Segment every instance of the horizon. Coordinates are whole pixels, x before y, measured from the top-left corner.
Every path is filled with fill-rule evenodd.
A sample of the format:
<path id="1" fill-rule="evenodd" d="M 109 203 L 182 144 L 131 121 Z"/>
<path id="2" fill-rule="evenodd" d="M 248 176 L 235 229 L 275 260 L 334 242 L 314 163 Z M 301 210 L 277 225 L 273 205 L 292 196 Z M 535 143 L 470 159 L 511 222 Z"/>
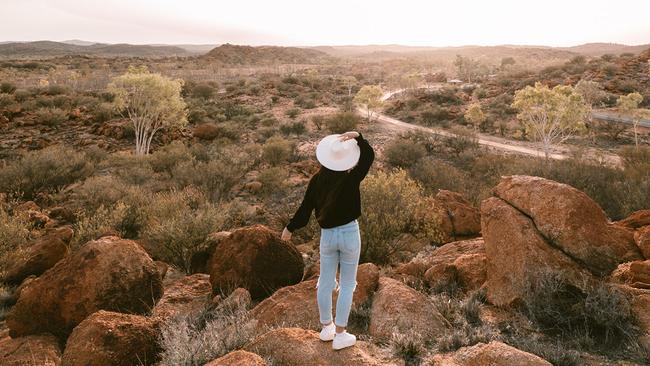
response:
<path id="1" fill-rule="evenodd" d="M 650 43 L 650 25 L 644 17 L 650 10 L 650 3 L 628 0 L 613 8 L 606 0 L 568 2 L 557 0 L 549 0 L 542 7 L 531 10 L 514 0 L 504 0 L 487 3 L 465 0 L 425 5 L 414 0 L 404 0 L 398 8 L 385 1 L 365 1 L 350 3 L 343 0 L 332 0 L 325 6 L 288 0 L 270 3 L 258 1 L 241 1 L 234 4 L 217 4 L 204 0 L 187 0 L 180 4 L 171 0 L 107 1 L 101 4 L 91 4 L 78 0 L 5 0 L 3 12 L 6 20 L 0 24 L 0 32 L 8 42 L 31 42 L 43 40 L 91 40 L 96 43 L 145 45 L 158 44 L 217 45 L 226 43 L 257 46 L 266 45 L 302 47 L 331 46 L 381 46 L 440 47 L 494 46 L 567 47 L 592 43 L 613 43 L 627 45 L 644 45 Z M 31 23 L 29 27 L 24 26 L 26 19 Z"/>

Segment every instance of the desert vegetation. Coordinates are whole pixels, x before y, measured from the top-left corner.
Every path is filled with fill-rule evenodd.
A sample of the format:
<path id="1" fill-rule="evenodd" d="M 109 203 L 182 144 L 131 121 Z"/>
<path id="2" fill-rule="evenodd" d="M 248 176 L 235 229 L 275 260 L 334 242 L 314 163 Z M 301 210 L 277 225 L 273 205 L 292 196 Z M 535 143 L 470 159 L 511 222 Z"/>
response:
<path id="1" fill-rule="evenodd" d="M 571 50 L 490 48 L 461 48 L 453 52 L 424 50 L 396 57 L 376 52 L 223 45 L 203 55 L 158 48 L 132 50 L 134 57 L 108 57 L 117 50 L 93 48 L 92 55 L 78 56 L 73 46 L 54 50 L 52 56 L 29 60 L 17 55 L 0 63 L 0 328 L 9 334 L 0 343 L 0 361 L 22 356 L 5 351 L 27 346 L 39 363 L 89 364 L 202 365 L 219 358 L 241 364 L 279 365 L 340 364 L 353 358 L 360 365 L 461 365 L 505 355 L 516 365 L 589 365 L 644 364 L 649 357 L 650 257 L 650 154 L 648 129 L 642 125 L 650 102 L 648 50 L 629 55 L 585 55 Z M 278 235 L 300 203 L 310 177 L 319 169 L 313 150 L 323 136 L 352 130 L 361 131 L 377 151 L 377 160 L 361 186 L 363 214 L 360 218 L 363 251 L 349 328 L 360 340 L 355 348 L 336 353 L 318 340 L 318 314 L 315 298 L 320 230 L 314 217 L 286 243 Z M 547 159 L 482 147 L 481 141 L 492 138 L 514 146 L 535 146 Z M 440 132 L 416 131 L 381 121 L 383 115 Z M 630 119 L 628 124 L 598 119 L 599 113 Z M 564 159 L 551 159 L 561 144 Z"/>

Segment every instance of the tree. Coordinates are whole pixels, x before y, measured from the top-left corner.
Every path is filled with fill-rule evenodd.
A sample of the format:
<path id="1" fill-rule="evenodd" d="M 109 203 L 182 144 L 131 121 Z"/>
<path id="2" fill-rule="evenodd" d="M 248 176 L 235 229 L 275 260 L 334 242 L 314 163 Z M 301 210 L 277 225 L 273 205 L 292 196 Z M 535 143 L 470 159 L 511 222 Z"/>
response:
<path id="1" fill-rule="evenodd" d="M 510 66 L 512 66 L 516 64 L 516 60 L 512 57 L 503 57 L 501 61 L 501 69 L 505 69 Z"/>
<path id="2" fill-rule="evenodd" d="M 543 149 L 546 159 L 549 159 L 551 145 L 564 142 L 572 136 L 585 130 L 585 120 L 589 110 L 582 97 L 575 89 L 569 86 L 558 85 L 552 89 L 538 82 L 533 86 L 528 86 L 517 91 L 512 106 L 519 111 L 517 116 L 528 134 L 535 140 L 542 143 Z"/>
<path id="3" fill-rule="evenodd" d="M 464 115 L 464 118 L 473 125 L 476 131 L 484 121 L 485 122 L 487 118 L 483 111 L 482 111 L 480 103 L 472 103 L 468 108 Z"/>
<path id="4" fill-rule="evenodd" d="M 367 115 L 367 120 L 370 121 L 373 113 L 376 109 L 380 108 L 383 104 L 382 97 L 383 93 L 380 87 L 376 85 L 366 85 L 361 88 L 354 98 L 354 102 L 359 105 L 366 109 Z"/>
<path id="5" fill-rule="evenodd" d="M 629 94 L 625 96 L 620 96 L 617 101 L 618 108 L 621 113 L 629 115 L 632 117 L 634 131 L 635 141 L 635 145 L 638 149 L 638 135 L 637 131 L 638 125 L 640 121 L 644 116 L 648 115 L 648 112 L 639 108 L 639 104 L 643 101 L 643 96 L 637 92 Z"/>
<path id="6" fill-rule="evenodd" d="M 480 66 L 479 62 L 468 57 L 464 57 L 459 55 L 457 55 L 455 60 L 453 64 L 457 69 L 459 78 L 464 78 L 470 83 L 472 82 L 472 78 L 478 73 L 479 66 Z"/>
<path id="7" fill-rule="evenodd" d="M 346 86 L 348 90 L 348 96 L 351 96 L 351 94 L 353 86 L 357 84 L 358 80 L 353 76 L 346 76 L 342 78 L 342 80 Z"/>
<path id="8" fill-rule="evenodd" d="M 149 153 L 151 142 L 155 133 L 164 128 L 183 128 L 187 123 L 187 114 L 186 105 L 181 96 L 183 80 L 173 80 L 156 73 L 150 73 L 145 67 L 141 68 L 130 67 L 125 74 L 114 78 L 108 87 L 109 92 L 114 95 L 113 106 L 132 122 L 135 131 L 137 155 L 145 155 Z"/>

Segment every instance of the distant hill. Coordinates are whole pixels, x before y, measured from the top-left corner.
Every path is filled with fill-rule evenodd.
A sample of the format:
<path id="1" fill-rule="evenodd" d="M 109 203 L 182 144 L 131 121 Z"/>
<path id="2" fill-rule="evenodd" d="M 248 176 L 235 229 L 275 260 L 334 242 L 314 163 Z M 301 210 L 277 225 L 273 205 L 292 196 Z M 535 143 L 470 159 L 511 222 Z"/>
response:
<path id="1" fill-rule="evenodd" d="M 82 45 L 59 42 L 47 41 L 38 41 L 34 42 L 15 42 L 0 44 L 0 57 L 5 58 L 47 58 L 64 56 L 69 55 L 90 55 L 108 57 L 160 57 L 183 56 L 189 56 L 190 52 L 179 47 L 171 46 L 134 45 L 126 44 L 105 44 L 95 43 L 88 45 Z"/>
<path id="2" fill-rule="evenodd" d="M 208 60 L 220 62 L 224 64 L 247 65 L 286 64 L 318 64 L 333 61 L 331 56 L 318 50 L 293 47 L 263 46 L 257 47 L 225 44 L 215 48 L 201 58 Z"/>
<path id="3" fill-rule="evenodd" d="M 582 45 L 562 48 L 562 49 L 578 53 L 589 56 L 601 56 L 605 54 L 612 54 L 616 55 L 624 53 L 629 53 L 638 54 L 650 48 L 650 44 L 631 46 L 613 43 L 590 43 Z"/>
<path id="4" fill-rule="evenodd" d="M 98 42 L 93 42 L 81 40 L 73 39 L 75 40 L 69 40 L 61 41 L 61 43 L 69 44 L 73 45 L 82 46 L 89 46 L 97 43 Z"/>

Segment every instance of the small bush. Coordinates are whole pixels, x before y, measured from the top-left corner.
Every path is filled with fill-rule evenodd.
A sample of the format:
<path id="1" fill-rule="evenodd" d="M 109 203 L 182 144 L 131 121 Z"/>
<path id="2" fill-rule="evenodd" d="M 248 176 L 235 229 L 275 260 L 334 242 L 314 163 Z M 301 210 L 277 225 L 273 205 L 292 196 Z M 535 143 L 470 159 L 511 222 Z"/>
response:
<path id="1" fill-rule="evenodd" d="M 193 97 L 198 98 L 204 99 L 205 100 L 209 99 L 214 95 L 215 91 L 215 89 L 211 86 L 207 84 L 198 84 L 192 89 L 192 93 Z"/>
<path id="2" fill-rule="evenodd" d="M 441 189 L 449 190 L 465 194 L 468 192 L 465 186 L 468 182 L 469 178 L 465 172 L 444 161 L 429 157 L 418 161 L 409 171 L 411 176 L 420 183 L 427 193 L 432 194 L 436 194 Z"/>
<path id="3" fill-rule="evenodd" d="M 220 132 L 219 128 L 216 124 L 212 123 L 204 123 L 194 128 L 193 133 L 194 136 L 200 139 L 210 141 L 215 139 L 219 136 Z"/>
<path id="4" fill-rule="evenodd" d="M 262 151 L 262 157 L 263 161 L 267 162 L 272 165 L 275 166 L 279 165 L 285 162 L 292 156 L 293 152 L 293 145 L 291 142 L 280 137 L 270 137 L 263 146 Z"/>
<path id="5" fill-rule="evenodd" d="M 286 169 L 279 167 L 270 167 L 272 168 L 265 169 L 261 171 L 258 176 L 258 180 L 262 183 L 262 193 L 268 195 L 275 193 L 276 195 L 280 195 L 284 190 L 284 185 L 288 175 Z"/>
<path id="6" fill-rule="evenodd" d="M 104 235 L 116 233 L 119 234 L 117 228 L 120 222 L 122 222 L 126 208 L 125 204 L 119 203 L 115 205 L 106 207 L 102 206 L 92 212 L 83 211 L 77 214 L 77 220 L 74 225 L 74 235 L 69 245 L 73 250 L 78 248 L 82 245 L 91 240 L 95 240 Z"/>
<path id="7" fill-rule="evenodd" d="M 288 109 L 285 113 L 289 118 L 294 119 L 301 113 L 301 109 L 299 108 L 290 108 L 292 109 Z"/>
<path id="8" fill-rule="evenodd" d="M 251 340 L 255 333 L 255 322 L 249 318 L 246 309 L 242 304 L 234 307 L 208 308 L 179 316 L 164 325 L 161 330 L 160 344 L 162 349 L 160 365 L 166 365 L 201 366 L 234 350 L 238 349 Z"/>
<path id="9" fill-rule="evenodd" d="M 467 151 L 474 150 L 478 149 L 478 140 L 476 134 L 472 131 L 462 128 L 453 128 L 451 132 L 452 132 L 455 136 L 446 140 L 448 148 L 457 156 L 459 156 Z"/>
<path id="10" fill-rule="evenodd" d="M 45 90 L 44 94 L 52 96 L 68 94 L 70 90 L 66 87 L 61 85 L 51 85 Z"/>
<path id="11" fill-rule="evenodd" d="M 44 125 L 51 126 L 57 126 L 68 120 L 68 114 L 60 108 L 41 108 L 36 111 L 35 118 L 37 123 Z"/>
<path id="12" fill-rule="evenodd" d="M 29 152 L 0 170 L 0 191 L 8 193 L 13 196 L 26 199 L 33 199 L 37 193 L 47 191 L 56 191 L 68 185 L 90 176 L 94 170 L 93 166 L 88 160 L 83 153 L 78 152 L 71 148 L 58 145 L 54 145 L 38 151 Z"/>
<path id="13" fill-rule="evenodd" d="M 2 93 L 13 94 L 16 89 L 15 85 L 11 84 L 13 83 L 6 82 L 2 82 L 1 84 L 0 82 L 0 93 Z"/>
<path id="14" fill-rule="evenodd" d="M 396 139 L 387 146 L 385 150 L 385 156 L 390 164 L 395 167 L 408 168 L 414 165 L 428 153 L 425 147 L 419 144 L 403 139 Z"/>
<path id="15" fill-rule="evenodd" d="M 380 264 L 389 263 L 395 255 L 404 250 L 407 243 L 396 239 L 403 233 L 411 233 L 417 236 L 423 235 L 431 242 L 439 242 L 441 238 L 439 227 L 439 220 L 435 217 L 435 213 L 426 207 L 427 203 L 418 184 L 407 176 L 406 172 L 398 169 L 395 173 L 378 172 L 367 177 L 362 184 L 362 206 L 365 210 L 365 215 L 361 216 L 362 237 L 361 262 L 372 262 Z"/>
<path id="16" fill-rule="evenodd" d="M 295 121 L 290 123 L 284 124 L 280 126 L 280 130 L 283 134 L 288 135 L 294 134 L 297 136 L 301 135 L 301 134 L 305 133 L 306 129 L 305 124 L 303 121 Z"/>
<path id="17" fill-rule="evenodd" d="M 416 366 L 420 365 L 423 357 L 426 353 L 426 348 L 422 341 L 422 337 L 419 335 L 410 333 L 406 334 L 398 333 L 392 333 L 389 344 L 393 354 L 397 357 L 405 361 L 405 366 Z"/>
<path id="18" fill-rule="evenodd" d="M 149 162 L 154 172 L 165 172 L 170 174 L 178 164 L 184 161 L 188 161 L 192 159 L 192 155 L 188 147 L 183 143 L 179 141 L 174 141 L 153 153 L 149 158 Z"/>
<path id="19" fill-rule="evenodd" d="M 359 116 L 352 112 L 340 112 L 326 119 L 326 126 L 330 132 L 335 133 L 342 133 L 355 130 L 360 121 Z"/>
<path id="20" fill-rule="evenodd" d="M 29 220 L 26 213 L 16 213 L 12 214 L 8 213 L 5 206 L 0 203 L 0 276 L 3 274 L 9 264 L 13 263 L 16 258 L 19 257 L 22 251 L 22 247 L 27 241 L 30 235 L 29 228 L 30 227 Z"/>

